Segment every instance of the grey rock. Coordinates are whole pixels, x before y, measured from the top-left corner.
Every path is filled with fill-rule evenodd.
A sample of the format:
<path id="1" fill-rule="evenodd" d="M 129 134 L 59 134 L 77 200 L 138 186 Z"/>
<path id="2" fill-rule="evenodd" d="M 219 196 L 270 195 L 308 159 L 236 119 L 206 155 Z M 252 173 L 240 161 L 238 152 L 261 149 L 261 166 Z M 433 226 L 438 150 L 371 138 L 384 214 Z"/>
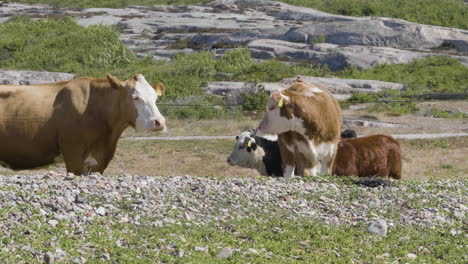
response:
<path id="1" fill-rule="evenodd" d="M 57 227 L 56 226 L 58 223 L 58 221 L 53 219 L 52 219 L 47 222 L 47 223 L 53 227 Z"/>
<path id="2" fill-rule="evenodd" d="M 207 252 L 208 250 L 208 246 L 204 247 L 200 246 L 195 246 L 194 249 L 195 251 L 202 252 Z"/>
<path id="3" fill-rule="evenodd" d="M 180 259 L 181 258 L 184 256 L 185 252 L 183 249 L 179 249 L 177 253 L 177 255 Z"/>
<path id="4" fill-rule="evenodd" d="M 252 254 L 257 255 L 260 253 L 258 251 L 252 248 L 249 248 L 247 251 L 248 254 Z"/>
<path id="5" fill-rule="evenodd" d="M 54 254 L 53 254 L 49 251 L 45 253 L 43 257 L 44 262 L 48 264 L 52 264 L 55 263 L 55 258 Z"/>
<path id="6" fill-rule="evenodd" d="M 20 84 L 25 85 L 32 85 L 46 83 L 62 81 L 70 80 L 74 78 L 74 74 L 56 72 L 34 71 L 0 71 L 0 84 L 5 84 L 18 85 Z"/>
<path id="7" fill-rule="evenodd" d="M 234 250 L 228 247 L 225 247 L 222 249 L 221 250 L 217 256 L 217 258 L 222 259 L 226 259 L 230 257 L 231 257 L 234 252 Z"/>
<path id="8" fill-rule="evenodd" d="M 93 8 L 81 10 L 69 10 L 57 7 L 28 5 L 15 3 L 3 3 L 0 12 L 0 23 L 6 21 L 11 15 L 30 15 L 35 19 L 49 15 L 74 17 L 79 24 L 85 26 L 100 24 L 118 26 L 122 28 L 121 40 L 133 51 L 142 56 L 152 56 L 157 59 L 167 60 L 173 58 L 174 54 L 182 52 L 186 53 L 216 48 L 217 55 L 239 45 L 246 45 L 251 51 L 253 56 L 258 59 L 270 59 L 275 58 L 297 62 L 314 60 L 335 69 L 351 66 L 366 68 L 382 63 L 401 63 L 432 55 L 445 55 L 454 57 L 466 64 L 468 48 L 468 31 L 464 30 L 419 24 L 397 19 L 377 17 L 349 17 L 330 14 L 309 8 L 298 7 L 276 2 L 257 0 L 221 0 L 197 5 L 151 6 L 147 7 L 135 6 L 120 9 L 104 8 Z M 437 49 L 442 46 L 450 47 L 450 50 Z M 321 39 L 326 43 L 315 43 Z"/>
<path id="9" fill-rule="evenodd" d="M 376 234 L 380 236 L 386 236 L 387 232 L 387 224 L 385 220 L 380 219 L 380 220 L 375 221 L 370 223 L 367 228 L 367 231 L 372 234 Z"/>
<path id="10" fill-rule="evenodd" d="M 96 214 L 100 215 L 101 216 L 105 216 L 106 212 L 106 209 L 103 207 L 98 207 L 100 208 L 96 209 Z"/>

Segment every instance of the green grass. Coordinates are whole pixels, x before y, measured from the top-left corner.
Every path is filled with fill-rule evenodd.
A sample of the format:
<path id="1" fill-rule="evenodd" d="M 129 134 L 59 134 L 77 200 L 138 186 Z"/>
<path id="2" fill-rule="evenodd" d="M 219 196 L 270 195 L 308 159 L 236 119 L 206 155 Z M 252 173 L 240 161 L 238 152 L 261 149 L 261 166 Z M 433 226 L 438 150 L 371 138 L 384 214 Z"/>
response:
<path id="1" fill-rule="evenodd" d="M 280 0 L 283 2 L 294 5 L 315 8 L 330 13 L 351 16 L 376 16 L 398 18 L 418 23 L 468 29 L 468 8 L 464 6 L 463 1 L 455 0 L 413 0 L 409 1 L 403 0 Z"/>
<path id="2" fill-rule="evenodd" d="M 459 61 L 450 57 L 440 56 L 435 56 L 424 59 L 417 59 L 410 63 L 406 64 L 382 64 L 370 69 L 360 70 L 353 68 L 347 69 L 337 74 L 342 78 L 365 79 L 402 83 L 406 86 L 401 95 L 406 95 L 411 96 L 416 94 L 436 92 L 449 93 L 468 93 L 468 68 Z M 383 93 L 392 93 L 390 90 Z M 393 93 L 398 93 L 398 91 L 393 91 Z"/>
<path id="3" fill-rule="evenodd" d="M 461 263 L 465 261 L 463 235 L 451 236 L 448 228 L 421 228 L 410 226 L 401 226 L 390 228 L 387 236 L 380 237 L 367 233 L 363 224 L 334 226 L 329 226 L 307 219 L 296 220 L 257 218 L 249 218 L 224 222 L 213 222 L 206 225 L 188 225 L 184 223 L 157 227 L 150 225 L 154 219 L 141 219 L 139 226 L 131 224 L 119 223 L 110 217 L 84 224 L 84 234 L 76 234 L 76 228 L 68 225 L 67 221 L 61 220 L 56 227 L 50 227 L 37 211 L 34 217 L 13 229 L 12 237 L 3 239 L 1 243 L 9 245 L 10 252 L 0 251 L 0 259 L 7 263 L 23 262 L 38 263 L 45 252 L 60 248 L 68 254 L 62 261 L 69 262 L 74 258 L 83 257 L 89 261 L 103 262 L 105 252 L 109 255 L 110 261 L 120 263 L 151 263 L 161 261 L 167 263 L 345 263 L 411 262 L 422 263 Z M 224 246 L 237 250 L 227 259 L 220 259 L 216 257 Z M 38 257 L 25 250 L 20 250 L 22 245 L 28 245 L 36 252 L 41 252 Z M 407 258 L 408 253 L 416 254 L 418 259 L 412 260 Z M 195 247 L 205 247 L 207 251 L 194 251 Z M 176 255 L 181 249 L 185 252 L 181 258 Z M 247 253 L 253 248 L 257 253 Z M 36 223 L 44 223 L 40 229 Z M 385 259 L 378 259 L 386 253 Z"/>
<path id="4" fill-rule="evenodd" d="M 277 2 L 282 2 L 294 5 L 308 7 L 335 14 L 351 16 L 378 16 L 399 18 L 418 23 L 468 29 L 468 8 L 464 6 L 462 0 L 413 0 L 409 1 L 403 0 L 282 0 Z M 85 8 L 94 7 L 103 7 L 118 8 L 125 7 L 129 5 L 145 5 L 147 6 L 171 4 L 169 5 L 203 3 L 210 2 L 210 0 L 121 0 L 117 1 L 109 0 L 83 0 L 79 1 L 69 0 L 19 0 L 6 2 L 18 2 L 36 4 L 46 4 L 60 6 Z"/>
<path id="5" fill-rule="evenodd" d="M 431 116 L 435 118 L 446 118 L 461 119 L 468 118 L 468 114 L 463 112 L 451 112 L 445 111 L 437 107 L 433 107 L 429 109 L 425 115 L 427 116 Z"/>

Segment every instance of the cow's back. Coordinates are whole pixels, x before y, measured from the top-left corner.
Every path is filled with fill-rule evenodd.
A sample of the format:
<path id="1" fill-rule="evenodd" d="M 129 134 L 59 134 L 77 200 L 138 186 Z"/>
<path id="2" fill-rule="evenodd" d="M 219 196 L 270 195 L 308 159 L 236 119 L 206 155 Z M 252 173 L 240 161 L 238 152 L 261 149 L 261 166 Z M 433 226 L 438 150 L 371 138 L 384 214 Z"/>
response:
<path id="1" fill-rule="evenodd" d="M 54 103 L 57 93 L 69 82 L 59 82 L 50 84 L 34 85 L 0 85 L 0 142 L 2 142 L 0 149 L 0 160 L 6 163 L 14 169 L 32 168 L 46 164 L 51 163 L 56 155 L 58 155 L 58 148 L 56 140 L 56 133 L 54 129 L 55 125 L 51 119 L 54 109 Z"/>
<path id="2" fill-rule="evenodd" d="M 397 179 L 401 179 L 401 171 L 402 167 L 401 158 L 401 153 L 399 143 L 391 137 L 386 135 L 372 135 L 368 136 L 348 139 L 343 139 L 338 145 L 337 153 L 333 167 L 333 174 L 343 176 L 353 176 L 366 177 L 370 176 L 391 177 Z"/>

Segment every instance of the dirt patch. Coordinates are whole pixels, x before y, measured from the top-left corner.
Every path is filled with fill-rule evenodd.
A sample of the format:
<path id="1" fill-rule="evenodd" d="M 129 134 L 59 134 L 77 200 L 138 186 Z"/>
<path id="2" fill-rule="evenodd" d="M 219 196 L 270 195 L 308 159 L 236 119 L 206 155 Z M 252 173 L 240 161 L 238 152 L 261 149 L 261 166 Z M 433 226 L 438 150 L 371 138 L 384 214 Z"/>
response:
<path id="1" fill-rule="evenodd" d="M 232 150 L 234 143 L 234 139 L 223 139 L 219 140 L 192 140 L 170 141 L 153 140 L 137 141 L 120 141 L 116 154 L 105 173 L 106 176 L 110 176 L 126 174 L 135 175 L 162 176 L 191 175 L 213 177 L 256 177 L 260 176 L 255 170 L 229 166 L 226 162 L 226 158 Z M 468 163 L 466 159 L 468 155 L 468 137 L 427 140 L 400 140 L 403 156 L 403 179 L 455 178 L 467 177 L 468 173 Z M 16 174 L 23 175 L 37 173 L 45 173 L 51 170 L 65 172 L 63 163 L 35 170 L 15 172 L 4 168 L 0 168 L 0 174 Z"/>

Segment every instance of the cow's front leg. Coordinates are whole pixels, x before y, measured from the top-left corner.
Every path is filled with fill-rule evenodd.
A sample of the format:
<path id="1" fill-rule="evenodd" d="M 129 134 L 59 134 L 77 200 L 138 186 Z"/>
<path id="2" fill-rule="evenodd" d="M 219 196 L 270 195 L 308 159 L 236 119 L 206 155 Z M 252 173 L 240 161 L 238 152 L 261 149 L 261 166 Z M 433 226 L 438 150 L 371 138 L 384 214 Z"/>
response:
<path id="1" fill-rule="evenodd" d="M 103 140 L 98 143 L 94 145 L 90 156 L 95 159 L 95 164 L 92 166 L 90 166 L 91 172 L 98 172 L 102 174 L 109 164 L 110 162 L 113 158 L 115 154 L 117 142 L 111 142 Z"/>
<path id="2" fill-rule="evenodd" d="M 85 157 L 88 155 L 82 145 L 61 143 L 61 153 L 62 151 L 64 161 L 66 166 L 67 172 L 72 173 L 76 175 L 83 175 L 88 173 L 86 164 L 85 163 Z"/>

